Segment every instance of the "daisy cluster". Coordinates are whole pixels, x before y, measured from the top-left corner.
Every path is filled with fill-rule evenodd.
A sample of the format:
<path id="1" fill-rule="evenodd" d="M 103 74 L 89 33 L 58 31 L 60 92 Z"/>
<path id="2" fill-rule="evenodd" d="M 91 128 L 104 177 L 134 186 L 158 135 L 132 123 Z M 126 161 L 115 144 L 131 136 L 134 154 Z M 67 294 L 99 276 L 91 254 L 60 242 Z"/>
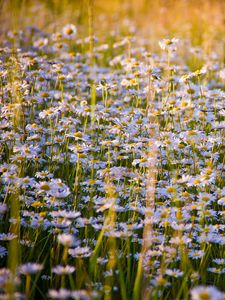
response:
<path id="1" fill-rule="evenodd" d="M 131 299 L 143 240 L 143 230 L 146 224 L 147 175 L 151 170 L 151 142 L 157 147 L 157 160 L 155 164 L 157 175 L 154 208 L 150 213 L 152 222 L 151 247 L 144 253 L 143 264 L 149 286 L 155 299 L 223 299 L 225 264 L 224 255 L 225 173 L 224 139 L 225 115 L 224 69 L 216 52 L 208 53 L 190 46 L 188 56 L 201 63 L 201 67 L 195 70 L 178 50 L 185 48 L 188 43 L 174 38 L 161 40 L 158 53 L 149 53 L 147 41 L 132 37 L 114 38 L 113 43 L 101 42 L 94 36 L 81 39 L 77 37 L 77 28 L 69 23 L 59 33 L 48 34 L 32 27 L 22 32 L 10 32 L 0 51 L 0 112 L 0 180 L 1 184 L 0 227 L 0 291 L 2 299 L 6 299 L 13 293 L 16 298 L 33 297 L 57 299 L 118 299 Z"/>

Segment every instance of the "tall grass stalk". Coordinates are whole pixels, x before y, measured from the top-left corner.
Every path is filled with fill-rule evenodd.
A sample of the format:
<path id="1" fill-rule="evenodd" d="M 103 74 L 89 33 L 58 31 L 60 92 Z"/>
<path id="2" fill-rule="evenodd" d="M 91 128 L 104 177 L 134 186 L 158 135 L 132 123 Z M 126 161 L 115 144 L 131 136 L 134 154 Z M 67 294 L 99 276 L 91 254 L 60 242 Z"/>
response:
<path id="1" fill-rule="evenodd" d="M 93 56 L 94 38 L 94 27 L 93 29 L 94 23 L 94 0 L 88 0 L 88 23 L 89 41 L 89 51 L 91 58 L 91 63 L 93 63 L 94 56 Z"/>
<path id="2" fill-rule="evenodd" d="M 137 274 L 135 280 L 134 292 L 133 297 L 134 300 L 140 299 L 147 300 L 151 298 L 151 290 L 149 287 L 150 282 L 149 281 L 148 263 L 146 261 L 146 256 L 147 252 L 151 249 L 152 243 L 153 221 L 153 217 L 155 206 L 156 180 L 157 182 L 157 148 L 156 144 L 158 131 L 158 123 L 157 118 L 154 114 L 154 95 L 151 78 L 150 74 L 149 81 L 147 100 L 147 115 L 149 122 L 149 134 L 148 157 L 148 166 L 147 173 L 146 190 L 145 215 L 144 222 L 143 237 L 142 246 L 139 259 Z"/>

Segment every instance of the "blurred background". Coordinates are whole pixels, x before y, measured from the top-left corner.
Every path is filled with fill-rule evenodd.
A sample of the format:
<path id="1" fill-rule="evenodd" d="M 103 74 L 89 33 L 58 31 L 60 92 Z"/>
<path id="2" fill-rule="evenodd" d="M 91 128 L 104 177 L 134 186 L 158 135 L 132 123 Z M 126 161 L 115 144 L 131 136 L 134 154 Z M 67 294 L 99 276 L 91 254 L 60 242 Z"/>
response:
<path id="1" fill-rule="evenodd" d="M 111 33 L 118 35 L 133 35 L 141 37 L 148 40 L 149 45 L 154 48 L 159 39 L 167 37 L 175 37 L 190 40 L 193 46 L 202 46 L 209 51 L 213 48 L 220 47 L 223 52 L 225 32 L 225 0 L 126 0 L 49 0 L 45 1 L 41 0 L 0 0 L 0 33 L 2 38 L 9 30 L 16 30 L 25 28 L 27 26 L 35 26 L 46 32 L 55 32 L 60 30 L 66 23 L 74 23 L 78 28 L 78 38 L 88 36 L 89 32 L 89 15 L 92 14 L 93 34 L 98 37 L 105 38 Z"/>

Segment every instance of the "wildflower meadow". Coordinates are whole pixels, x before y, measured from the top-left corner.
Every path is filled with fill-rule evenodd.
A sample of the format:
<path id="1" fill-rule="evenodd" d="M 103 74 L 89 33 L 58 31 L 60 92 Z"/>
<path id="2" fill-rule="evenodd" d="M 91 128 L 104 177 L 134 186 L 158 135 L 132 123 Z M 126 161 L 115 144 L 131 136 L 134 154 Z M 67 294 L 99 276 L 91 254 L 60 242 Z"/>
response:
<path id="1" fill-rule="evenodd" d="M 225 58 L 224 47 L 225 43 L 225 3 L 221 0 L 174 0 L 104 1 L 100 0 L 50 1 L 6 0 L 0 2 L 0 221 L 0 299 L 13 299 L 145 300 L 225 300 L 225 294 Z"/>

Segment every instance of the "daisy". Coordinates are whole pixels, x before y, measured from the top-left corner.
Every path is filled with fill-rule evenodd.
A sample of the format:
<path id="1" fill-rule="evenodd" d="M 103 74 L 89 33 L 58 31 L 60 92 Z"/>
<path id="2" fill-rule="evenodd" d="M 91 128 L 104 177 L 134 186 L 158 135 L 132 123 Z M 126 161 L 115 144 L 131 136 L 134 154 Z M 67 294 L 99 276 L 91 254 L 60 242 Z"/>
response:
<path id="1" fill-rule="evenodd" d="M 224 298 L 223 294 L 215 287 L 213 286 L 197 286 L 191 290 L 191 299 L 194 300 L 223 300 Z"/>
<path id="2" fill-rule="evenodd" d="M 48 293 L 49 298 L 54 299 L 66 299 L 71 298 L 71 291 L 70 291 L 66 289 L 62 288 L 58 290 L 50 289 Z"/>
<path id="3" fill-rule="evenodd" d="M 72 274 L 75 270 L 75 267 L 71 266 L 68 265 L 64 267 L 65 266 L 57 265 L 59 266 L 55 266 L 52 270 L 52 272 L 58 275 L 68 274 Z"/>
<path id="4" fill-rule="evenodd" d="M 71 247 L 74 241 L 74 239 L 73 235 L 69 234 L 68 234 L 62 233 L 64 234 L 59 234 L 58 237 L 58 242 L 64 246 L 67 247 Z"/>
<path id="5" fill-rule="evenodd" d="M 159 42 L 159 45 L 162 50 L 169 50 L 176 51 L 178 42 L 179 42 L 179 39 L 175 38 L 171 38 L 173 39 L 164 39 Z"/>
<path id="6" fill-rule="evenodd" d="M 88 247 L 78 247 L 73 249 L 71 249 L 73 248 L 69 249 L 68 253 L 73 257 L 88 257 L 90 256 L 92 252 L 90 248 Z"/>
<path id="7" fill-rule="evenodd" d="M 165 274 L 169 276 L 171 276 L 175 278 L 178 278 L 183 276 L 184 272 L 181 271 L 177 269 L 166 269 Z"/>
<path id="8" fill-rule="evenodd" d="M 43 269 L 43 265 L 42 264 L 32 263 L 29 262 L 29 263 L 24 264 L 19 267 L 19 273 L 27 275 L 28 274 L 34 274 L 39 272 Z"/>
<path id="9" fill-rule="evenodd" d="M 64 26 L 62 30 L 63 37 L 68 38 L 66 39 L 71 39 L 75 37 L 77 33 L 77 29 L 75 25 L 71 24 L 68 24 Z"/>

